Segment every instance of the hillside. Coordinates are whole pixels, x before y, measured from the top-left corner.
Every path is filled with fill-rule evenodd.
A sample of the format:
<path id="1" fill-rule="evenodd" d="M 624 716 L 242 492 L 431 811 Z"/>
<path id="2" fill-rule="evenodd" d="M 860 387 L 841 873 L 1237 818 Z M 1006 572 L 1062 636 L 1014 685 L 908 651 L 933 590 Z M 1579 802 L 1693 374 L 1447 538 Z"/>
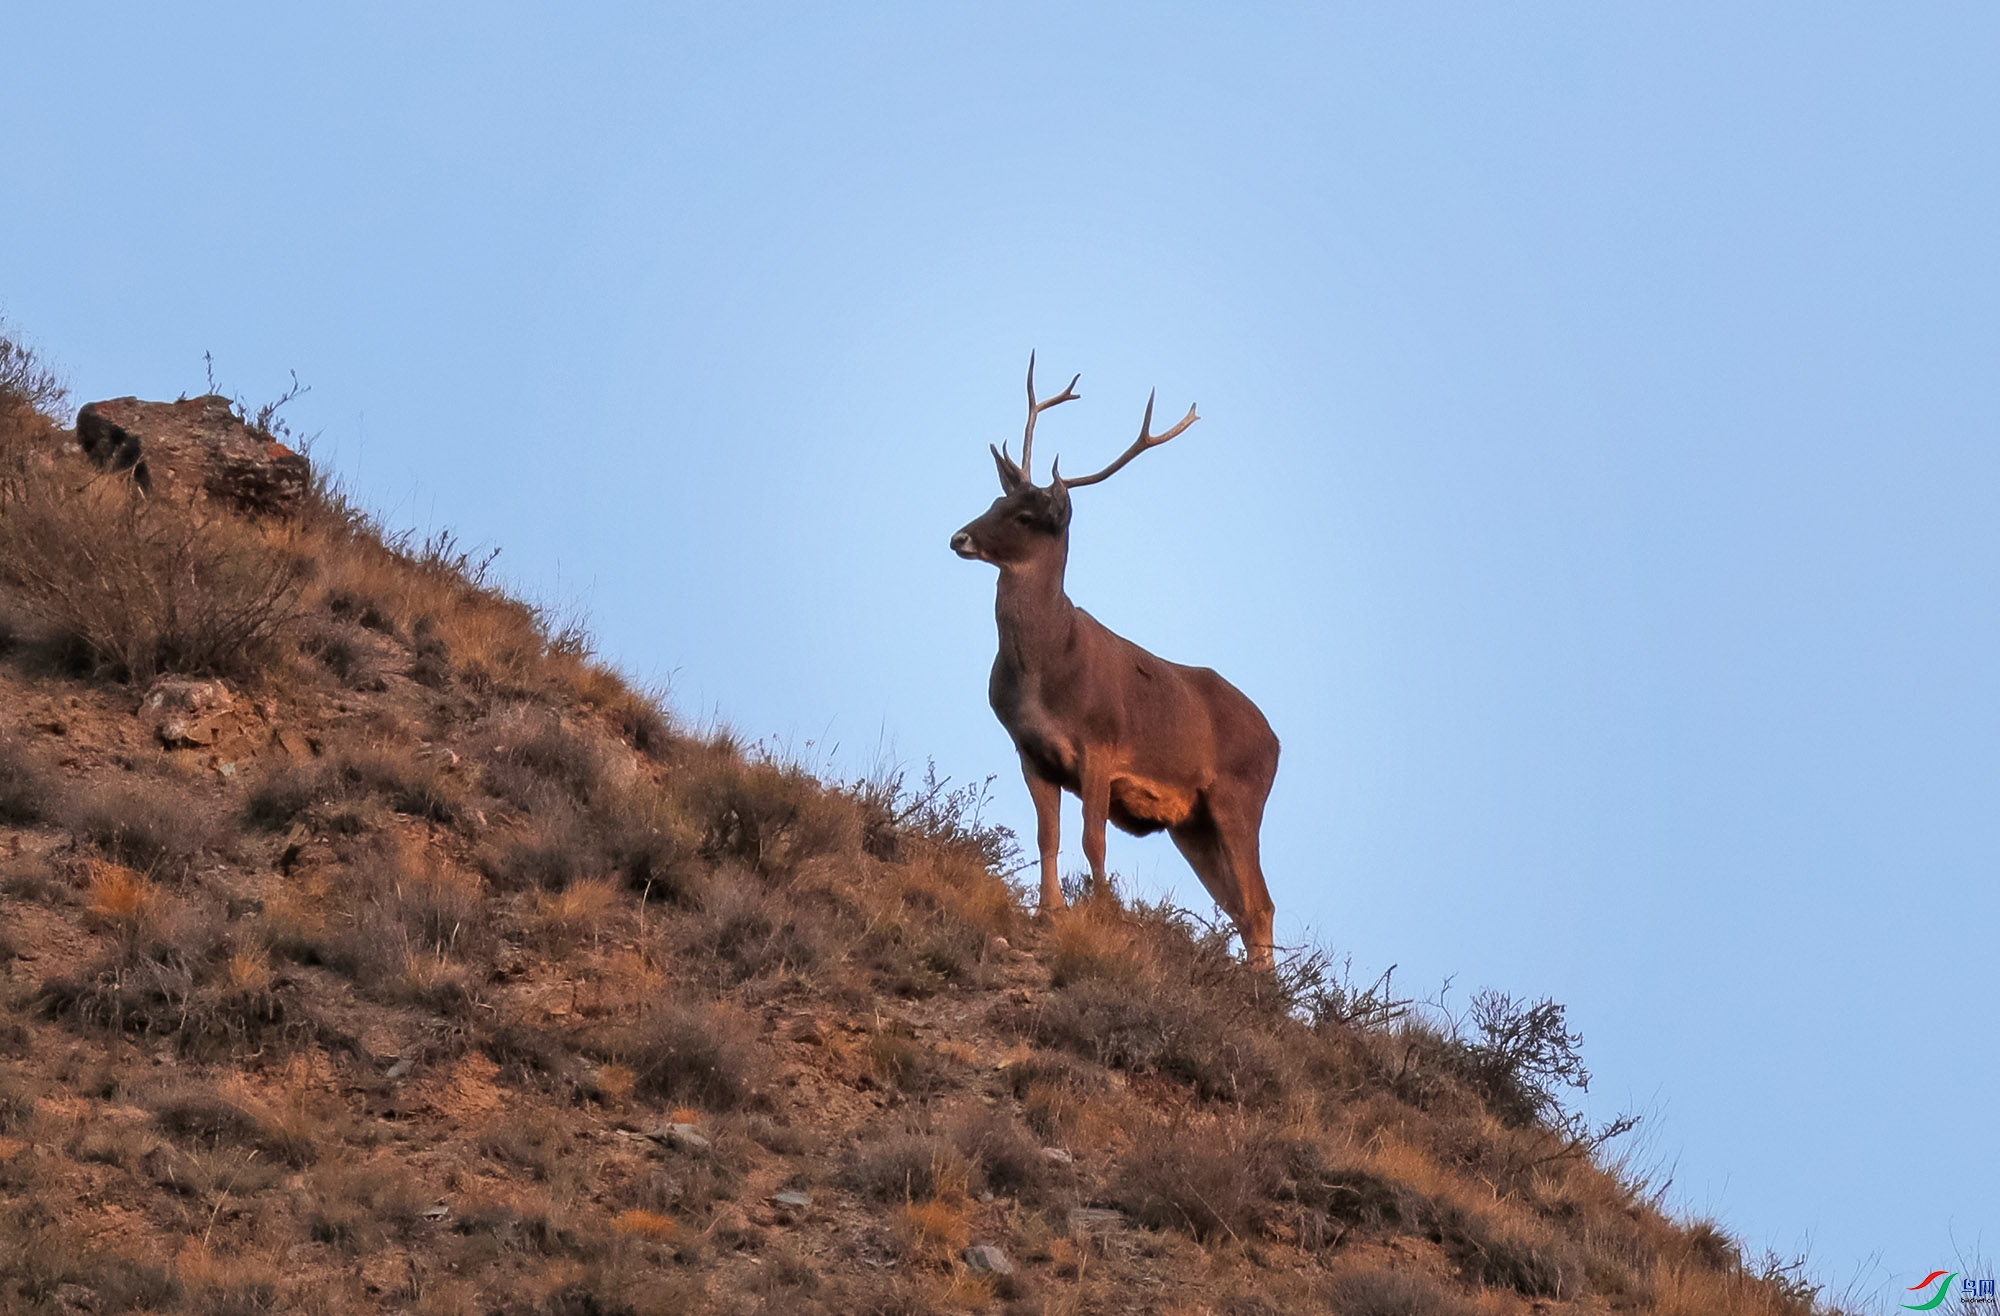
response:
<path id="1" fill-rule="evenodd" d="M 729 737 L 694 731 L 591 657 L 587 642 L 499 592 L 452 542 L 394 538 L 322 483 L 285 495 L 174 483 L 159 445 L 149 477 L 92 464 L 39 363 L 10 343 L 0 358 L 0 1309 L 8 1312 L 835 1313 L 1013 1312 L 1353 1313 L 1357 1316 L 1583 1311 L 1808 1313 L 1811 1291 L 1745 1259 L 1715 1225 L 1675 1221 L 1613 1167 L 1558 1101 L 1582 1069 L 1558 1007 L 1485 996 L 1464 1033 L 1298 956 L 1274 979 L 1247 969 L 1191 914 L 1108 900 L 1038 924 L 1011 883 L 1012 838 L 979 822 L 976 791 L 911 781 L 830 783 Z M 250 432 L 252 458 L 284 433 L 268 410 Z"/>

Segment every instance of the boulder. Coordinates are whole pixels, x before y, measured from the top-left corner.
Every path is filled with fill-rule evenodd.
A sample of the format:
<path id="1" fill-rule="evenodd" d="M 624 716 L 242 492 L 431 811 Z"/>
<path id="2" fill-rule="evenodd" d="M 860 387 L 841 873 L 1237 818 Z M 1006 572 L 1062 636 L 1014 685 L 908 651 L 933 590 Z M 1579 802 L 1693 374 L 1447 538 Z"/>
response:
<path id="1" fill-rule="evenodd" d="M 101 469 L 130 472 L 138 486 L 150 495 L 188 501 L 207 496 L 255 514 L 282 514 L 297 508 L 310 487 L 311 470 L 307 458 L 243 421 L 230 401 L 216 394 L 173 402 L 150 402 L 128 397 L 89 403 L 78 412 L 76 431 L 79 446 Z"/>

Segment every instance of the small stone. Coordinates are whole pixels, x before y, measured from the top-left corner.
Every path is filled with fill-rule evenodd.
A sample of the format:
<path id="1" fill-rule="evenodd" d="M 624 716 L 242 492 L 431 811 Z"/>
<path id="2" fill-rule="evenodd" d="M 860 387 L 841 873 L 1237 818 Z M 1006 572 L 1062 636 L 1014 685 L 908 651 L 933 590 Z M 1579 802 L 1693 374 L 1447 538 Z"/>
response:
<path id="1" fill-rule="evenodd" d="M 828 1034 L 824 1026 L 816 1017 L 808 1016 L 794 1021 L 787 1034 L 790 1040 L 810 1045 L 824 1046 L 828 1040 Z"/>
<path id="2" fill-rule="evenodd" d="M 689 1150 L 707 1150 L 711 1145 L 710 1140 L 699 1132 L 697 1125 L 683 1123 L 668 1123 L 646 1131 L 647 1136 L 671 1148 Z"/>
<path id="3" fill-rule="evenodd" d="M 789 1190 L 773 1194 L 767 1199 L 772 1205 L 788 1211 L 801 1212 L 810 1207 L 813 1198 L 806 1192 Z"/>
<path id="4" fill-rule="evenodd" d="M 1068 1150 L 1051 1146 L 1042 1148 L 1042 1157 L 1051 1164 L 1066 1166 L 1072 1165 L 1074 1160 L 1073 1156 Z"/>
<path id="5" fill-rule="evenodd" d="M 1003 1277 L 1015 1275 L 1015 1266 L 1000 1248 L 992 1245 L 975 1245 L 965 1249 L 961 1256 L 971 1272 L 977 1275 L 991 1274 Z"/>
<path id="6" fill-rule="evenodd" d="M 392 1081 L 401 1079 L 409 1074 L 413 1067 L 413 1060 L 407 1057 L 398 1060 L 389 1067 L 385 1074 L 386 1078 Z"/>
<path id="7" fill-rule="evenodd" d="M 434 1221 L 442 1221 L 450 1215 L 450 1210 L 445 1204 L 441 1203 L 425 1210 L 421 1214 L 424 1219 Z"/>

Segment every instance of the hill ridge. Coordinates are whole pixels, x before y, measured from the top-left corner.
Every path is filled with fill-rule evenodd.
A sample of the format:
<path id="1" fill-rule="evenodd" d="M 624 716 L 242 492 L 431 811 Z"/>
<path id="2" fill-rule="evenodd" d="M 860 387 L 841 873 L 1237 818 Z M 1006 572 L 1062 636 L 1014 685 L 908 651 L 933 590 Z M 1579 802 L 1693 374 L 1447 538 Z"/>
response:
<path id="1" fill-rule="evenodd" d="M 1038 924 L 1006 877 L 1013 838 L 978 817 L 979 793 L 934 779 L 833 783 L 721 734 L 696 734 L 532 608 L 507 596 L 453 540 L 390 536 L 319 478 L 295 510 L 252 515 L 215 500 L 162 500 L 88 464 L 33 371 L 0 376 L 0 947 L 8 1011 L 0 1030 L 0 1310 L 262 1312 L 1293 1312 L 1811 1312 L 1813 1291 L 1753 1263 L 1712 1223 L 1676 1221 L 1596 1153 L 1602 1137 L 1565 1114 L 1560 1095 L 1583 1071 L 1559 1007 L 1486 996 L 1474 1034 L 1445 1030 L 1301 955 L 1274 978 L 1245 968 L 1218 933 L 1183 911 L 1110 899 Z M 271 412 L 242 420 L 281 439 Z"/>

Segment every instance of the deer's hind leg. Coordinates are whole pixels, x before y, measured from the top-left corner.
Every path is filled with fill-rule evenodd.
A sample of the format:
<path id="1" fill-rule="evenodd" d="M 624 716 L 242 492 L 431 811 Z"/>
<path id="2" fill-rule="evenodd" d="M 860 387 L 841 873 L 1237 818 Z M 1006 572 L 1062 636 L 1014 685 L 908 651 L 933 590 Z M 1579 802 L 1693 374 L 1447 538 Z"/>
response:
<path id="1" fill-rule="evenodd" d="M 1261 968 L 1273 967 L 1273 905 L 1261 871 L 1258 818 L 1254 812 L 1218 811 L 1212 806 L 1198 811 L 1193 818 L 1170 829 L 1170 835 L 1203 884 L 1237 928 L 1249 963 Z"/>

